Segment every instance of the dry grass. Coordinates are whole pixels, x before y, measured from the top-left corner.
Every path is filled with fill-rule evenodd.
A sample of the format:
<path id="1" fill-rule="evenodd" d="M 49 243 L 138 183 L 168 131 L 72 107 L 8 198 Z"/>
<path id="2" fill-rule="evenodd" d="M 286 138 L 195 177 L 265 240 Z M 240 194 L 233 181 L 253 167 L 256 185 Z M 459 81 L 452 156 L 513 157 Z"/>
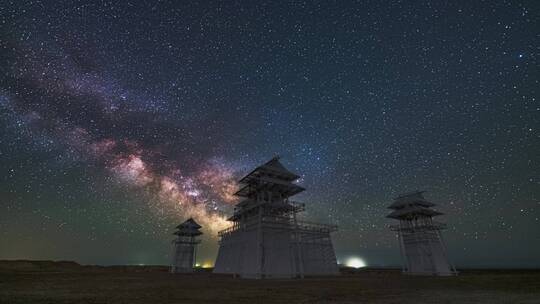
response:
<path id="1" fill-rule="evenodd" d="M 337 277 L 315 277 L 302 280 L 247 280 L 201 272 L 190 275 L 172 275 L 165 272 L 166 268 L 156 267 L 116 267 L 112 268 L 82 267 L 72 264 L 45 266 L 28 261 L 24 266 L 8 267 L 0 262 L 0 303 L 182 303 L 382 303 L 540 303 L 540 271 L 466 271 L 457 277 L 417 277 L 405 276 L 396 271 L 365 270 L 354 273 L 346 273 Z"/>

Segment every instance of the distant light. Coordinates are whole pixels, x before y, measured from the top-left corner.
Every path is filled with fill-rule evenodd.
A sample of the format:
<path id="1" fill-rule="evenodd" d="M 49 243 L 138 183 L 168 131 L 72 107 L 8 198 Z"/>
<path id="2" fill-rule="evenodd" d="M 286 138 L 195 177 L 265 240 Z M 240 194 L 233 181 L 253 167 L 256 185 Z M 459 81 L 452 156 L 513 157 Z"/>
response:
<path id="1" fill-rule="evenodd" d="M 201 266 L 198 262 L 197 264 L 196 262 L 195 267 L 200 267 Z"/>
<path id="2" fill-rule="evenodd" d="M 346 260 L 345 265 L 349 267 L 358 268 L 366 267 L 367 266 L 364 260 L 359 257 L 351 257 Z"/>
<path id="3" fill-rule="evenodd" d="M 207 263 L 202 264 L 202 268 L 211 268 L 214 266 L 209 262 L 205 262 Z"/>
<path id="4" fill-rule="evenodd" d="M 523 54 L 519 54 L 519 58 L 523 58 L 524 55 Z"/>

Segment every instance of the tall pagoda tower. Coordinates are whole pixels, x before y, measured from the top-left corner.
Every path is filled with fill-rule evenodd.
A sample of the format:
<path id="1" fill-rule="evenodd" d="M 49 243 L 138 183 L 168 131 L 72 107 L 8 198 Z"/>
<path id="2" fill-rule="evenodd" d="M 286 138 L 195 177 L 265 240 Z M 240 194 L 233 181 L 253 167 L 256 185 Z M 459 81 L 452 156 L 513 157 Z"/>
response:
<path id="1" fill-rule="evenodd" d="M 256 168 L 240 180 L 241 188 L 234 194 L 244 199 L 236 205 L 233 215 L 227 220 L 232 221 L 232 226 L 219 232 L 220 246 L 214 270 L 215 273 L 227 273 L 246 278 L 283 278 L 304 277 L 304 275 L 315 275 L 338 274 L 336 258 L 329 233 L 337 230 L 338 226 L 299 221 L 296 214 L 304 210 L 305 205 L 300 203 L 291 201 L 290 197 L 305 190 L 294 182 L 300 177 L 285 168 L 280 162 L 279 157 L 275 157 L 266 163 Z"/>
<path id="2" fill-rule="evenodd" d="M 174 247 L 173 258 L 170 273 L 184 273 L 193 272 L 193 269 L 196 258 L 196 246 L 201 242 L 196 237 L 203 234 L 198 230 L 202 227 L 191 218 L 176 227 L 178 229 L 173 233 L 178 237 L 173 241 Z"/>
<path id="3" fill-rule="evenodd" d="M 442 238 L 441 230 L 446 229 L 446 225 L 432 220 L 434 216 L 442 215 L 443 214 L 430 208 L 436 205 L 425 199 L 423 195 L 424 191 L 416 191 L 398 196 L 388 208 L 394 210 L 386 217 L 399 220 L 399 225 L 391 226 L 392 230 L 398 233 L 401 255 L 404 263 L 403 268 L 403 272 L 409 274 L 446 276 L 457 274 L 454 267 L 449 263 L 445 245 Z"/>

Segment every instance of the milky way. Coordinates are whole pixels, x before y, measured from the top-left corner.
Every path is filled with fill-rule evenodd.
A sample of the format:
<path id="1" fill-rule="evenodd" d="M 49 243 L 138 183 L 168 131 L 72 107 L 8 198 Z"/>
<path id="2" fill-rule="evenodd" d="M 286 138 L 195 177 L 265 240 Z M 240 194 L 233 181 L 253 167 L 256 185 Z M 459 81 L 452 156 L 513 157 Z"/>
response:
<path id="1" fill-rule="evenodd" d="M 206 3 L 167 1 L 23 1 L 5 1 L 0 7 L 0 199 L 0 258 L 68 259 L 88 263 L 168 263 L 172 230 L 190 215 L 203 225 L 204 238 L 199 255 L 203 262 L 212 262 L 217 248 L 217 231 L 227 225 L 225 219 L 233 212 L 235 180 L 278 153 L 286 167 L 302 176 L 300 182 L 307 190 L 293 199 L 306 203 L 305 219 L 340 226 L 333 239 L 339 261 L 359 256 L 369 265 L 396 265 L 400 263 L 396 237 L 390 229 L 386 208 L 397 194 L 421 189 L 443 214 L 438 220 L 448 223 L 447 238 L 451 260 L 459 266 L 539 266 L 540 246 L 540 141 L 538 1 L 463 1 L 414 3 L 371 1 L 282 2 L 272 1 Z"/>
<path id="2" fill-rule="evenodd" d="M 184 217 L 194 216 L 213 233 L 226 227 L 225 215 L 220 212 L 223 205 L 232 204 L 237 201 L 233 195 L 236 188 L 234 170 L 218 160 L 199 157 L 188 159 L 180 157 L 163 162 L 159 155 L 167 152 L 160 143 L 146 145 L 136 139 L 129 139 L 103 129 L 103 124 L 113 128 L 121 126 L 141 115 L 153 114 L 159 116 L 160 109 L 156 107 L 140 107 L 154 102 L 150 100 L 141 103 L 144 96 L 110 85 L 113 81 L 94 73 L 85 73 L 71 56 L 55 48 L 54 53 L 42 54 L 43 50 L 34 50 L 31 46 L 15 43 L 10 45 L 14 52 L 22 51 L 31 55 L 12 62 L 9 79 L 12 83 L 3 94 L 3 106 L 11 112 L 13 123 L 27 125 L 30 134 L 38 142 L 48 142 L 54 145 L 60 145 L 80 160 L 98 163 L 125 184 L 149 195 L 148 201 L 152 204 L 153 209 L 168 212 L 175 212 Z M 152 130 L 160 127 L 158 122 L 148 121 L 141 127 Z M 95 123 L 95 118 L 99 120 L 100 129 L 92 128 Z"/>

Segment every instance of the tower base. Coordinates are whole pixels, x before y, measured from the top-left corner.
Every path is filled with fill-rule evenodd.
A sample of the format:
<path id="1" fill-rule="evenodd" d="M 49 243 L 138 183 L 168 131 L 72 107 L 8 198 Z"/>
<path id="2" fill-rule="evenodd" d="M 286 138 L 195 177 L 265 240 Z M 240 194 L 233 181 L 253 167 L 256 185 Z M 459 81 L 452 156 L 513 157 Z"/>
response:
<path id="1" fill-rule="evenodd" d="M 230 274 L 243 278 L 259 279 L 268 278 L 301 278 L 305 275 L 337 275 L 339 271 L 329 232 L 311 231 L 295 233 L 293 229 L 279 229 L 267 227 L 260 232 L 256 229 L 249 231 L 236 230 L 221 235 L 220 246 L 214 269 L 214 273 Z M 261 241 L 259 237 L 259 232 L 263 236 Z"/>

